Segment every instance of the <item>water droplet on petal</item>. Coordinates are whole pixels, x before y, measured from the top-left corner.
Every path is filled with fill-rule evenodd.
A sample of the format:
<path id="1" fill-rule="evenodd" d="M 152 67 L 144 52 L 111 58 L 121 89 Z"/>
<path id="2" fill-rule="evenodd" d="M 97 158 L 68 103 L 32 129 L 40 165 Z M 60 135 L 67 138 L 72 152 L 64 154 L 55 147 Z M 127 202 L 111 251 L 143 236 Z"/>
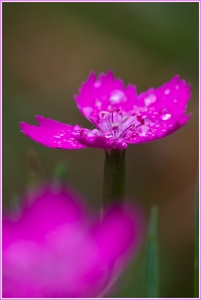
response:
<path id="1" fill-rule="evenodd" d="M 179 89 L 179 85 L 176 85 L 175 88 L 176 89 L 178 90 Z"/>
<path id="2" fill-rule="evenodd" d="M 72 133 L 73 136 L 79 136 L 81 131 L 79 129 L 81 128 L 75 129 L 75 128 L 74 126 L 75 131 L 73 132 Z M 79 127 L 79 126 L 78 125 L 78 127 Z"/>
<path id="3" fill-rule="evenodd" d="M 98 80 L 94 83 L 94 87 L 97 88 L 101 86 L 101 82 L 102 81 Z"/>
<path id="4" fill-rule="evenodd" d="M 92 110 L 92 108 L 90 107 L 84 107 L 82 110 L 85 116 L 89 116 L 91 114 Z"/>
<path id="5" fill-rule="evenodd" d="M 105 138 L 112 138 L 113 136 L 113 134 L 107 134 L 106 133 Z"/>
<path id="6" fill-rule="evenodd" d="M 144 100 L 145 105 L 148 106 L 156 102 L 157 98 L 154 94 L 151 94 L 147 96 Z"/>
<path id="7" fill-rule="evenodd" d="M 162 108 L 164 109 L 161 109 L 160 113 L 161 117 L 161 119 L 165 121 L 171 118 L 172 116 L 166 108 Z"/>
<path id="8" fill-rule="evenodd" d="M 97 129 L 94 129 L 90 131 L 87 133 L 88 138 L 89 137 L 93 137 L 97 135 L 98 131 Z"/>
<path id="9" fill-rule="evenodd" d="M 145 118 L 144 121 L 144 125 L 151 126 L 154 124 L 151 119 L 147 118 Z"/>
<path id="10" fill-rule="evenodd" d="M 161 114 L 161 119 L 165 121 L 171 118 L 171 114 L 170 113 L 166 113 L 162 115 Z"/>
<path id="11" fill-rule="evenodd" d="M 127 143 L 125 142 L 123 142 L 122 145 L 122 147 L 126 148 L 127 147 Z"/>
<path id="12" fill-rule="evenodd" d="M 145 125 L 143 125 L 138 128 L 138 132 L 140 136 L 146 136 L 147 133 L 149 129 L 149 127 Z"/>
<path id="13" fill-rule="evenodd" d="M 177 103 L 177 99 L 174 99 L 173 102 L 176 103 Z"/>
<path id="14" fill-rule="evenodd" d="M 75 125 L 74 127 L 74 131 L 75 129 L 76 131 L 80 129 L 80 126 L 79 125 Z"/>
<path id="15" fill-rule="evenodd" d="M 166 89 L 164 92 L 165 96 L 166 95 L 170 94 L 170 89 Z"/>
<path id="16" fill-rule="evenodd" d="M 111 95 L 109 99 L 110 103 L 115 104 L 123 102 L 125 102 L 127 99 L 124 92 L 120 90 L 114 90 L 111 94 Z"/>
<path id="17" fill-rule="evenodd" d="M 102 103 L 99 99 L 96 99 L 95 102 L 95 106 L 99 109 L 101 109 Z"/>

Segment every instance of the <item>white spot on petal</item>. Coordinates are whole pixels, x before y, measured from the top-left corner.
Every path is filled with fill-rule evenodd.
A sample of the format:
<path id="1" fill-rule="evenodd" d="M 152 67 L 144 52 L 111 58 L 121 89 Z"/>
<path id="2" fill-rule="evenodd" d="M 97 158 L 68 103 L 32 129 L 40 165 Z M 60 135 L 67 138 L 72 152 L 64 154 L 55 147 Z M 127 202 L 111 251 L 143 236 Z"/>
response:
<path id="1" fill-rule="evenodd" d="M 169 113 L 165 113 L 167 114 L 163 114 L 161 117 L 161 119 L 165 121 L 171 118 L 171 114 Z"/>
<path id="2" fill-rule="evenodd" d="M 148 118 L 145 118 L 144 121 L 144 125 L 148 126 L 152 126 L 153 124 L 152 120 Z"/>
<path id="3" fill-rule="evenodd" d="M 92 110 L 92 108 L 90 107 L 85 107 L 81 110 L 83 111 L 84 115 L 89 116 L 91 114 Z"/>
<path id="4" fill-rule="evenodd" d="M 160 113 L 161 119 L 165 121 L 171 118 L 172 116 L 169 111 L 165 108 L 164 108 L 162 109 L 161 109 Z"/>
<path id="5" fill-rule="evenodd" d="M 74 131 L 75 129 L 76 131 L 80 129 L 80 126 L 79 125 L 75 125 L 74 127 Z"/>
<path id="6" fill-rule="evenodd" d="M 99 109 L 101 109 L 102 103 L 99 99 L 96 99 L 95 102 L 95 106 Z"/>
<path id="7" fill-rule="evenodd" d="M 145 125 L 143 125 L 138 128 L 138 132 L 140 136 L 146 136 L 147 133 L 149 129 L 149 127 Z"/>
<path id="8" fill-rule="evenodd" d="M 90 131 L 87 133 L 88 138 L 89 137 L 93 137 L 97 135 L 98 131 L 97 129 L 94 129 Z"/>
<path id="9" fill-rule="evenodd" d="M 101 82 L 102 81 L 98 80 L 94 83 L 94 87 L 97 88 L 101 86 Z"/>
<path id="10" fill-rule="evenodd" d="M 145 105 L 148 106 L 156 102 L 157 98 L 154 94 L 151 94 L 147 96 L 144 100 Z"/>
<path id="11" fill-rule="evenodd" d="M 165 96 L 166 95 L 170 94 L 170 89 L 166 89 L 164 92 Z"/>
<path id="12" fill-rule="evenodd" d="M 114 90 L 111 94 L 111 95 L 109 99 L 110 103 L 114 104 L 123 102 L 127 101 L 127 99 L 124 92 L 120 90 Z"/>

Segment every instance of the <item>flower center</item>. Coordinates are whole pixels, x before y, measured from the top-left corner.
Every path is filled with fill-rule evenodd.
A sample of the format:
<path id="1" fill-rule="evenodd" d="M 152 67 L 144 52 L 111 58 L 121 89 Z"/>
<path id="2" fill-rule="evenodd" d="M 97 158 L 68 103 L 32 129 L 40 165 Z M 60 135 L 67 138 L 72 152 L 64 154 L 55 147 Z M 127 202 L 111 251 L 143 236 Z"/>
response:
<path id="1" fill-rule="evenodd" d="M 129 115 L 125 112 L 121 110 L 121 111 L 116 110 L 111 112 L 105 111 L 101 111 L 97 117 L 95 118 L 91 118 L 91 121 L 95 124 L 98 129 L 99 130 L 96 129 L 92 130 L 90 134 L 93 135 L 101 135 L 107 138 L 118 139 L 128 139 L 136 135 L 136 133 L 137 133 L 141 135 L 146 135 L 146 133 L 149 129 L 149 128 L 142 119 L 135 114 L 133 115 Z"/>

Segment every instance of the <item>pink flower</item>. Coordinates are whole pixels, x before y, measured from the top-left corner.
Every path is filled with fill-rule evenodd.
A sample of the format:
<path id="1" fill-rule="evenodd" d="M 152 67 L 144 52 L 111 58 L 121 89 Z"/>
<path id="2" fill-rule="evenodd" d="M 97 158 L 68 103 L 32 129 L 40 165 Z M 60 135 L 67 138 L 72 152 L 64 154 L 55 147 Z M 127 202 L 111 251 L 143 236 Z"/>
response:
<path id="1" fill-rule="evenodd" d="M 100 217 L 94 218 L 85 210 L 79 201 L 66 188 L 56 189 L 52 186 L 46 186 L 36 192 L 32 199 L 26 199 L 27 203 L 20 218 L 12 220 L 4 217 L 3 222 L 3 235 L 2 239 L 3 249 L 2 256 L 3 268 L 3 297 L 10 298 L 46 298 L 95 297 L 104 295 L 114 282 L 130 257 L 139 245 L 141 234 L 141 218 L 137 210 L 130 207 L 121 205 L 113 206 Z"/>
<path id="2" fill-rule="evenodd" d="M 121 79 L 115 79 L 113 74 L 110 70 L 106 75 L 101 73 L 98 79 L 93 71 L 87 80 L 82 86 L 79 91 L 79 95 L 74 97 L 80 112 L 96 127 L 93 129 L 82 128 L 78 125 L 73 126 L 42 117 L 43 116 L 35 116 L 40 126 L 30 125 L 24 122 L 20 124 L 23 133 L 38 142 L 46 146 L 54 148 L 71 149 L 78 149 L 86 147 L 91 147 L 109 149 L 125 149 L 130 144 L 144 143 L 156 140 L 172 133 L 184 125 L 188 120 L 191 115 L 185 115 L 187 104 L 191 94 L 190 87 L 184 80 L 180 80 L 177 74 L 168 82 L 156 89 L 151 88 L 137 96 L 136 87 L 130 84 L 125 88 Z"/>

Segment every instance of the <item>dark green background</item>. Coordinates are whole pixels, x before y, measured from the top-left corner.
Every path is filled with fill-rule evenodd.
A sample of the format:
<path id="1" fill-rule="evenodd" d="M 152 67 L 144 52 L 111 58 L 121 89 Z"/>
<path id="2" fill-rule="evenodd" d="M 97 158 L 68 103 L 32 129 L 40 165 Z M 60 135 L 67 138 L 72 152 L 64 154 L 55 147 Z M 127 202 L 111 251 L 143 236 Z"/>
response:
<path id="1" fill-rule="evenodd" d="M 198 3 L 132 3 L 3 3 L 3 202 L 6 206 L 13 192 L 22 193 L 27 180 L 26 161 L 27 150 L 31 148 L 35 150 L 47 177 L 50 178 L 56 164 L 62 162 L 68 162 L 70 183 L 79 191 L 94 208 L 100 207 L 102 183 L 104 151 L 95 149 L 87 149 L 76 151 L 66 151 L 47 148 L 36 143 L 20 133 L 19 120 L 35 123 L 34 116 L 38 114 L 63 122 L 91 127 L 90 123 L 82 117 L 77 108 L 73 98 L 82 82 L 88 77 L 90 70 L 98 72 L 112 69 L 117 77 L 121 77 L 127 83 L 135 83 L 139 92 L 146 90 L 151 86 L 157 87 L 167 81 L 177 73 L 192 85 L 192 95 L 187 112 L 192 112 L 192 117 L 186 126 L 170 136 L 153 143 L 129 146 L 126 160 L 127 194 L 141 204 L 148 219 L 151 204 L 159 204 L 160 271 L 161 297 L 193 297 L 194 209 L 194 196 L 198 159 Z M 125 273 L 112 297 L 143 297 L 144 255 L 143 247 L 141 253 L 130 268 Z"/>

